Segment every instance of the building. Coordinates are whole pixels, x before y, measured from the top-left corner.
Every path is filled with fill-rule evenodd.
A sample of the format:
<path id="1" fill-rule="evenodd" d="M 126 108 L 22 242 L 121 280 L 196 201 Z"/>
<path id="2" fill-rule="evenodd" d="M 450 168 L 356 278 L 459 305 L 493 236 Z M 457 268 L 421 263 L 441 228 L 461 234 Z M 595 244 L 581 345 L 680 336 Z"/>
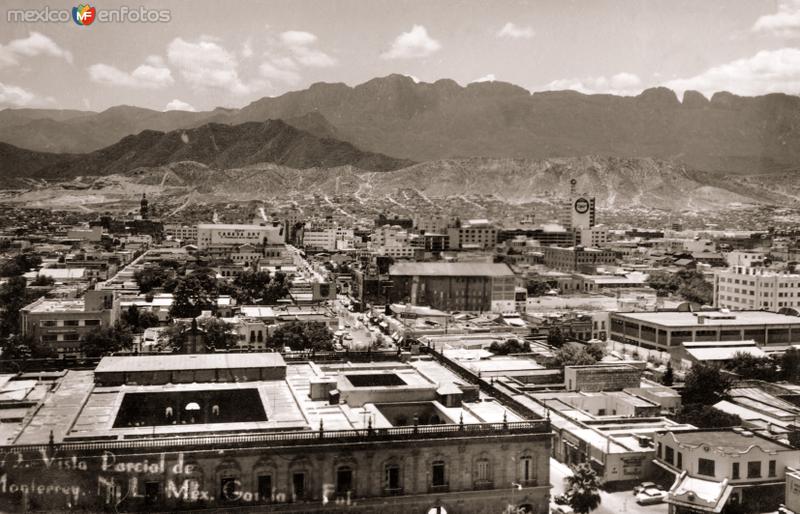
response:
<path id="1" fill-rule="evenodd" d="M 354 234 L 353 229 L 338 226 L 313 229 L 308 228 L 303 231 L 303 247 L 310 249 L 317 250 L 332 251 L 352 249 L 354 238 Z"/>
<path id="2" fill-rule="evenodd" d="M 599 247 L 609 243 L 609 235 L 608 228 L 604 225 L 595 225 L 593 226 L 579 229 L 578 234 L 580 239 L 579 244 L 584 246 L 593 247 Z"/>
<path id="3" fill-rule="evenodd" d="M 567 391 L 617 391 L 625 389 L 638 387 L 641 382 L 642 370 L 635 366 L 624 364 L 594 364 L 596 365 L 573 366 L 565 366 L 564 371 L 564 380 Z"/>
<path id="4" fill-rule="evenodd" d="M 515 310 L 515 276 L 507 264 L 462 262 L 452 263 L 441 262 L 413 263 L 396 263 L 388 270 L 393 285 L 388 291 L 389 301 L 419 305 L 425 305 L 437 309 L 448 311 L 487 311 L 502 312 Z"/>
<path id="5" fill-rule="evenodd" d="M 184 244 L 197 244 L 198 236 L 198 225 L 169 224 L 164 224 L 164 232 L 166 236 L 170 237 L 174 240 L 180 241 Z"/>
<path id="6" fill-rule="evenodd" d="M 407 230 L 397 225 L 384 225 L 374 229 L 369 246 L 369 250 L 375 254 L 388 256 L 399 259 L 408 259 L 413 258 L 415 249 L 412 245 L 411 240 L 411 236 Z"/>
<path id="7" fill-rule="evenodd" d="M 698 312 L 682 311 L 612 313 L 610 317 L 611 339 L 651 349 L 678 352 L 683 342 L 694 342 L 744 341 L 753 340 L 760 346 L 773 346 L 784 347 L 791 344 L 800 343 L 800 318 L 766 311 L 702 311 Z"/>
<path id="8" fill-rule="evenodd" d="M 238 246 L 246 244 L 257 245 L 272 245 L 285 243 L 284 230 L 281 225 L 252 225 L 230 224 L 198 224 L 197 229 L 197 247 L 202 250 L 217 246 Z"/>
<path id="9" fill-rule="evenodd" d="M 585 193 L 579 194 L 576 189 L 577 180 L 571 178 L 570 199 L 562 208 L 560 223 L 571 229 L 578 231 L 589 228 L 594 227 L 596 222 L 596 203 L 595 198 Z"/>
<path id="10" fill-rule="evenodd" d="M 714 276 L 714 307 L 725 308 L 740 310 L 747 309 L 764 309 L 775 312 L 785 307 L 800 309 L 800 274 L 766 270 L 762 268 L 747 266 L 736 266 L 729 269 L 717 271 Z"/>
<path id="11" fill-rule="evenodd" d="M 553 269 L 564 271 L 576 271 L 586 273 L 594 273 L 598 267 L 612 265 L 616 264 L 616 255 L 613 251 L 577 245 L 572 247 L 560 247 L 550 246 L 542 247 L 545 265 Z"/>
<path id="12" fill-rule="evenodd" d="M 788 445 L 741 428 L 728 429 L 710 429 L 678 432 L 666 431 L 656 434 L 654 439 L 657 446 L 656 464 L 675 477 L 667 498 L 670 514 L 684 514 L 709 512 L 718 513 L 727 505 L 736 505 L 744 512 L 773 512 L 784 499 L 787 468 L 799 462 L 800 451 Z"/>
<path id="13" fill-rule="evenodd" d="M 497 238 L 498 232 L 497 228 L 485 219 L 464 220 L 457 226 L 447 228 L 450 250 L 471 249 L 480 249 L 484 250 L 493 249 L 497 243 Z"/>
<path id="14" fill-rule="evenodd" d="M 526 420 L 494 401 L 480 401 L 478 389 L 431 360 L 286 364 L 278 354 L 268 353 L 103 358 L 96 370 L 69 371 L 59 378 L 53 393 L 40 400 L 26 424 L 18 423 L 15 441 L 2 447 L 0 486 L 0 510 L 11 512 L 30 510 L 110 511 L 253 510 L 300 513 L 337 511 L 403 513 L 436 510 L 461 513 L 502 512 L 509 504 L 537 514 L 548 512 L 550 431 L 545 419 Z"/>
<path id="15" fill-rule="evenodd" d="M 112 291 L 91 290 L 86 292 L 85 296 L 80 299 L 61 300 L 41 298 L 26 306 L 20 312 L 20 320 L 22 334 L 31 336 L 39 343 L 48 347 L 58 353 L 59 357 L 82 357 L 81 346 L 86 334 L 94 330 L 111 327 L 117 322 L 120 310 L 118 300 Z"/>

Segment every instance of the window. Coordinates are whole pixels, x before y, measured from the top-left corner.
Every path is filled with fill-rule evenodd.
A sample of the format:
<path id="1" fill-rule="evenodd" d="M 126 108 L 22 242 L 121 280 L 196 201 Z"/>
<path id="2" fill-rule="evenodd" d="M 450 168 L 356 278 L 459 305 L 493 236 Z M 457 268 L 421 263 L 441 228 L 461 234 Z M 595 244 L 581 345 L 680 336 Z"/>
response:
<path id="1" fill-rule="evenodd" d="M 64 326 L 70 326 L 74 327 L 75 326 L 79 326 L 79 320 L 65 320 L 64 322 Z"/>
<path id="2" fill-rule="evenodd" d="M 748 478 L 756 478 L 761 477 L 761 461 L 751 461 L 747 463 L 747 474 Z"/>
<path id="3" fill-rule="evenodd" d="M 239 480 L 235 477 L 229 476 L 221 478 L 220 483 L 220 499 L 226 501 L 233 501 L 239 498 L 237 492 L 239 488 Z"/>
<path id="4" fill-rule="evenodd" d="M 257 483 L 259 499 L 263 502 L 268 502 L 272 500 L 272 479 L 271 475 L 261 475 L 257 477 Z"/>
<path id="5" fill-rule="evenodd" d="M 489 460 L 484 458 L 485 459 L 479 459 L 476 463 L 476 480 L 484 482 L 490 480 L 489 471 L 490 471 Z"/>
<path id="6" fill-rule="evenodd" d="M 399 465 L 395 464 L 387 464 L 385 467 L 385 489 L 390 492 L 395 492 L 400 490 L 400 469 Z"/>
<path id="7" fill-rule="evenodd" d="M 99 326 L 100 324 L 100 320 L 92 319 L 94 320 L 85 320 L 84 323 L 85 326 Z"/>
<path id="8" fill-rule="evenodd" d="M 676 466 L 677 468 L 681 468 L 683 467 L 682 458 L 682 454 L 681 452 L 677 452 L 677 459 Z"/>
<path id="9" fill-rule="evenodd" d="M 738 462 L 736 462 L 732 464 L 732 479 L 739 479 L 740 477 L 740 466 Z"/>
<path id="10" fill-rule="evenodd" d="M 520 480 L 524 483 L 534 480 L 533 460 L 531 456 L 525 456 L 520 457 Z"/>
<path id="11" fill-rule="evenodd" d="M 709 459 L 699 458 L 698 461 L 698 474 L 709 476 L 715 476 L 715 462 Z"/>
<path id="12" fill-rule="evenodd" d="M 47 327 L 52 327 L 57 326 L 57 321 L 55 320 L 43 320 L 41 323 L 42 326 Z"/>
<path id="13" fill-rule="evenodd" d="M 437 487 L 441 487 L 446 485 L 446 469 L 444 461 L 435 461 L 432 465 L 432 486 Z"/>
<path id="14" fill-rule="evenodd" d="M 336 493 L 343 496 L 353 490 L 353 470 L 348 466 L 339 466 L 336 471 Z"/>
<path id="15" fill-rule="evenodd" d="M 774 460 L 770 460 L 768 464 L 768 476 L 771 477 L 775 477 L 776 475 L 776 461 Z"/>
<path id="16" fill-rule="evenodd" d="M 292 478 L 293 492 L 294 498 L 303 498 L 305 495 L 305 472 L 294 472 Z"/>
<path id="17" fill-rule="evenodd" d="M 155 505 L 159 503 L 160 491 L 160 482 L 145 482 L 145 503 L 148 505 Z"/>
<path id="18" fill-rule="evenodd" d="M 674 449 L 670 446 L 666 446 L 665 451 L 665 461 L 666 461 L 670 464 L 674 464 Z"/>

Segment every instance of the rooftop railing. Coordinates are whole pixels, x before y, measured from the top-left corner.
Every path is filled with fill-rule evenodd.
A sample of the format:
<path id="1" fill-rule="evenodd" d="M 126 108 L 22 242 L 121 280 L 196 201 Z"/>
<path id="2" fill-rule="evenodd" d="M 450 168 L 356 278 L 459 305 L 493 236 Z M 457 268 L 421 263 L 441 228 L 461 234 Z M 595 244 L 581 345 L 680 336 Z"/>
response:
<path id="1" fill-rule="evenodd" d="M 531 434 L 545 434 L 550 432 L 549 422 L 545 420 L 494 423 L 418 425 L 387 428 L 373 428 L 342 430 L 304 430 L 250 434 L 187 436 L 150 436 L 140 439 L 106 440 L 100 441 L 70 441 L 58 443 L 31 445 L 14 445 L 0 446 L 0 453 L 49 451 L 49 450 L 85 452 L 108 450 L 128 450 L 151 449 L 159 451 L 187 448 L 206 447 L 210 449 L 229 449 L 263 445 L 287 446 L 300 445 L 361 443 L 370 441 L 383 442 L 398 440 L 435 439 Z"/>

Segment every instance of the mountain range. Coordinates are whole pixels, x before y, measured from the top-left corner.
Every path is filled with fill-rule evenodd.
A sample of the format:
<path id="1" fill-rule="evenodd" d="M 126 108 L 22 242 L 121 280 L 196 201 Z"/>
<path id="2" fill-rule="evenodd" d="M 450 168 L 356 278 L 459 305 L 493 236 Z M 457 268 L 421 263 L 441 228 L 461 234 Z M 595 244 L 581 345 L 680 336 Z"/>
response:
<path id="1" fill-rule="evenodd" d="M 362 151 L 351 144 L 329 137 L 333 131 L 318 116 L 307 116 L 296 119 L 295 123 L 306 126 L 321 136 L 299 129 L 281 120 L 271 120 L 233 125 L 210 123 L 194 128 L 164 132 L 149 130 L 125 137 L 110 146 L 80 155 L 36 152 L 0 143 L 0 167 L 4 184 L 13 184 L 27 178 L 61 180 L 82 176 L 101 176 L 130 171 L 142 167 L 155 167 L 182 161 L 191 161 L 217 169 L 235 168 L 263 162 L 275 163 L 299 169 L 312 168 L 323 168 L 351 165 L 360 169 L 380 172 L 397 169 L 411 165 L 413 161 L 398 159 L 375 153 Z"/>
<path id="2" fill-rule="evenodd" d="M 525 89 L 505 82 L 481 82 L 462 86 L 449 79 L 431 83 L 417 82 L 403 75 L 389 75 L 353 87 L 340 83 L 316 83 L 306 89 L 259 100 L 239 109 L 218 109 L 202 112 L 171 111 L 163 112 L 121 105 L 99 113 L 26 109 L 0 111 L 0 140 L 25 149 L 61 153 L 85 153 L 112 145 L 124 137 L 148 130 L 168 132 L 216 124 L 234 125 L 280 119 L 313 135 L 345 141 L 362 150 L 417 162 L 443 159 L 483 157 L 547 159 L 559 157 L 593 155 L 627 158 L 644 157 L 672 160 L 700 170 L 747 174 L 785 172 L 800 163 L 800 97 L 780 93 L 747 98 L 720 91 L 708 99 L 698 92 L 686 91 L 681 101 L 673 91 L 663 88 L 648 89 L 637 96 L 587 95 L 571 91 L 531 93 Z"/>

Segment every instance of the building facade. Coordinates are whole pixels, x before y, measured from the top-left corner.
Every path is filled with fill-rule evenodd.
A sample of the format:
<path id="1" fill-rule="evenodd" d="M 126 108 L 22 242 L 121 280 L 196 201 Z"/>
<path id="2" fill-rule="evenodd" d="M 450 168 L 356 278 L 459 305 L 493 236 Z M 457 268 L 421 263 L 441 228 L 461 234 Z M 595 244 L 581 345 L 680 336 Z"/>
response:
<path id="1" fill-rule="evenodd" d="M 790 308 L 800 308 L 800 274 L 771 271 L 756 267 L 744 266 L 736 266 L 729 269 L 717 271 L 714 277 L 714 307 L 740 310 L 745 309 L 764 309 L 775 312 L 785 307 Z"/>

